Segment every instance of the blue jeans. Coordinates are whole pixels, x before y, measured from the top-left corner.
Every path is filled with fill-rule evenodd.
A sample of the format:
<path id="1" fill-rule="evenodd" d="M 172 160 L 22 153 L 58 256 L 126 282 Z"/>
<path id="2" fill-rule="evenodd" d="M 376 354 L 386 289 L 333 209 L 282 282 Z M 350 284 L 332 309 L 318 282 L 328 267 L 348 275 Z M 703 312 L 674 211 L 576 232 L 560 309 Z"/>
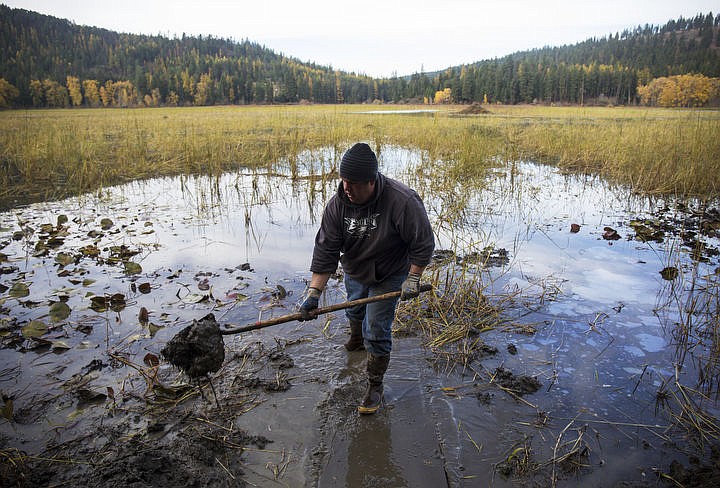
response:
<path id="1" fill-rule="evenodd" d="M 347 308 L 345 314 L 349 320 L 362 321 L 362 329 L 365 347 L 368 352 L 377 356 L 389 355 L 392 348 L 391 330 L 399 297 L 392 299 L 384 300 L 363 305 Z M 381 283 L 369 286 L 361 283 L 346 275 L 344 280 L 348 301 L 384 294 L 388 292 L 399 291 L 403 282 L 407 276 L 406 272 L 391 276 Z"/>

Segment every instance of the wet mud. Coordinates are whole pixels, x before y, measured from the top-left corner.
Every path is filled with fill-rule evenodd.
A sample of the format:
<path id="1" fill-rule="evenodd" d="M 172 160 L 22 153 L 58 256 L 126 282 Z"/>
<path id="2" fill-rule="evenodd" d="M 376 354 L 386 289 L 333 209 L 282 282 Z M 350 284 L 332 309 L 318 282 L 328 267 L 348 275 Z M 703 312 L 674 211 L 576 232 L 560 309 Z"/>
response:
<path id="1" fill-rule="evenodd" d="M 145 435 L 126 442 L 118 442 L 117 447 L 107 449 L 100 453 L 93 453 L 79 446 L 67 445 L 62 449 L 76 449 L 78 454 L 93 458 L 96 454 L 101 458 L 89 464 L 71 469 L 60 464 L 34 462 L 26 466 L 24 471 L 16 470 L 3 477 L 4 486 L 85 486 L 93 488 L 116 487 L 203 486 L 234 487 L 246 486 L 242 480 L 243 470 L 241 458 L 242 449 L 249 447 L 264 449 L 270 441 L 262 437 L 252 436 L 239 429 L 232 430 L 195 423 L 172 432 L 165 432 L 174 428 L 161 421 L 149 427 Z M 123 436 L 117 432 L 118 440 Z"/>
<path id="2" fill-rule="evenodd" d="M 493 380 L 504 388 L 519 396 L 535 393 L 542 387 L 542 383 L 535 377 L 524 375 L 517 375 L 510 371 L 502 367 L 499 367 L 494 370 Z"/>
<path id="3" fill-rule="evenodd" d="M 50 442 L 39 457 L 32 458 L 17 450 L 4 450 L 0 473 L 1 486 L 17 487 L 56 486 L 121 487 L 194 486 L 247 487 L 243 477 L 245 473 L 244 454 L 247 449 L 263 450 L 273 443 L 272 437 L 250 432 L 243 427 L 239 415 L 268 399 L 267 395 L 288 390 L 292 383 L 283 373 L 294 366 L 284 344 L 269 348 L 258 342 L 245 345 L 242 349 L 233 351 L 227 360 L 226 368 L 215 375 L 202 378 L 180 374 L 173 368 L 165 367 L 157 373 L 145 394 L 146 407 L 136 403 L 128 412 L 119 405 L 114 408 L 106 394 L 83 407 L 106 410 L 98 424 L 78 436 L 61 443 Z M 194 324 L 216 325 L 213 320 L 206 317 Z M 87 367 L 78 381 L 100 366 Z M 127 398 L 128 403 L 134 403 L 132 398 Z"/>
<path id="4" fill-rule="evenodd" d="M 220 327 L 213 314 L 209 314 L 199 320 L 194 320 L 192 324 L 183 329 L 169 341 L 161 351 L 162 356 L 171 364 L 179 368 L 191 378 L 202 378 L 221 369 L 225 356 L 225 349 Z"/>

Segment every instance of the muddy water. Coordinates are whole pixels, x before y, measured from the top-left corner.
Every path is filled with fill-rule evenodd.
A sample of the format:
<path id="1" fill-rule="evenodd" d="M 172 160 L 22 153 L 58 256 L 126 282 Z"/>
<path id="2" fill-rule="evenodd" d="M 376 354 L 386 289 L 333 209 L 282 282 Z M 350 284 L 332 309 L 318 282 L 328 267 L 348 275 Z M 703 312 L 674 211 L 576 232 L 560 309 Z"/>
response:
<path id="1" fill-rule="evenodd" d="M 686 315 L 689 288 L 717 290 L 718 258 L 710 253 L 705 263 L 691 260 L 681 238 L 667 234 L 661 243 L 636 241 L 632 219 L 649 218 L 671 202 L 644 200 L 592 178 L 563 176 L 551 168 L 524 162 L 499 170 L 486 190 L 474 192 L 461 223 L 448 227 L 435 218 L 447 203 L 425 194 L 441 250 L 469 242 L 506 250 L 509 258 L 482 270 L 490 296 L 516 295 L 505 311 L 510 328 L 482 333 L 482 339 L 499 352 L 459 366 L 443 360 L 416 335 L 397 337 L 386 381 L 386 407 L 373 417 L 358 417 L 356 407 L 364 392 L 364 355 L 343 350 L 346 334 L 342 313 L 305 323 L 292 322 L 259 331 L 225 337 L 226 365 L 212 380 L 217 396 L 194 397 L 175 408 L 270 442 L 249 446 L 232 462 L 219 458 L 202 467 L 200 480 L 221 479 L 225 486 L 409 486 L 514 486 L 520 479 L 541 486 L 598 486 L 650 482 L 674 460 L 685 461 L 688 434 L 657 401 L 676 381 L 695 389 L 707 357 L 701 344 L 695 344 L 694 354 L 679 355 L 676 323 L 701 322 L 701 315 Z M 3 346 L 0 364 L 2 393 L 12 400 L 11 420 L 0 424 L 0 446 L 38 455 L 50 446 L 75 446 L 79 438 L 106 453 L 110 441 L 146 435 L 157 422 L 181 425 L 173 410 L 147 412 L 146 375 L 163 345 L 191 321 L 213 312 L 220 323 L 239 325 L 294 311 L 305 285 L 314 235 L 323 206 L 336 182 L 308 189 L 304 182 L 290 184 L 286 178 L 238 173 L 215 178 L 171 178 L 131 184 L 75 199 L 18 209 L 1 215 L 3 264 Z M 423 160 L 418 152 L 385 148 L 380 161 L 385 173 L 402 178 Z M 503 370 L 515 378 L 537 379 L 541 388 L 519 395 L 500 387 Z M 301 173 L 313 164 L 331 164 L 336 155 L 323 153 L 301 157 Z M 93 309 L 91 297 L 119 295 L 115 308 Z M 324 298 L 329 304 L 344 300 L 342 286 L 333 280 Z M 17 331 L 32 321 L 48 328 L 36 340 Z M 167 384 L 184 380 L 171 367 L 161 363 L 158 376 Z M 718 415 L 716 402 L 699 398 L 699 405 L 711 415 Z M 158 443 L 183 438 L 168 426 Z M 93 243 L 100 256 L 78 255 L 77 250 Z M 674 266 L 680 275 L 670 282 L 659 271 Z M 68 304 L 69 316 L 57 316 L 57 302 Z M 36 243 L 57 238 L 46 252 Z M 263 367 L 252 368 L 248 359 L 263 358 Z M 703 239 L 710 249 L 718 247 L 717 238 Z M 11 286 L 17 282 L 27 287 L 27 296 Z M 708 295 L 696 294 L 693 303 L 702 303 Z M 115 438 L 106 431 L 114 428 L 124 434 Z M 63 250 L 74 259 L 57 258 Z M 60 214 L 69 219 L 57 225 Z"/>

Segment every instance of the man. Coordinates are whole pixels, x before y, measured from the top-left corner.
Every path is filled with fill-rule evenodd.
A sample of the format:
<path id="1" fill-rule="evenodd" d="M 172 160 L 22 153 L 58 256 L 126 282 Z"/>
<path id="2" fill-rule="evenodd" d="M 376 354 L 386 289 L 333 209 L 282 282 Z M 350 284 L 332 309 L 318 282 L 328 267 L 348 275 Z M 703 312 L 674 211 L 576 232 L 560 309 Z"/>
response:
<path id="1" fill-rule="evenodd" d="M 434 247 L 434 236 L 424 205 L 416 192 L 402 183 L 379 173 L 376 155 L 366 143 L 357 143 L 343 155 L 340 166 L 340 182 L 337 193 L 331 197 L 324 211 L 320 228 L 316 236 L 311 266 L 312 277 L 305 299 L 299 308 L 306 321 L 315 317 L 311 312 L 317 308 L 321 293 L 340 261 L 344 272 L 344 280 L 348 301 L 400 290 L 402 300 L 418 296 L 421 275 L 431 260 Z M 358 410 L 362 414 L 373 414 L 379 409 L 383 396 L 383 378 L 388 366 L 392 345 L 391 328 L 398 299 L 391 299 L 345 309 L 350 327 L 350 340 L 344 345 L 348 351 L 367 349 L 368 390 Z"/>

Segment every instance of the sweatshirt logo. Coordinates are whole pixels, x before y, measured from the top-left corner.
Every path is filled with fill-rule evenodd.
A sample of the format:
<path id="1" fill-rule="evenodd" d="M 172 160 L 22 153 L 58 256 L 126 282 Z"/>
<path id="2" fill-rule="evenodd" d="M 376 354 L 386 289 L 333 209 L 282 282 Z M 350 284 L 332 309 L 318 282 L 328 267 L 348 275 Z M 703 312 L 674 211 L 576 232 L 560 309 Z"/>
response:
<path id="1" fill-rule="evenodd" d="M 359 218 L 353 218 L 345 217 L 344 220 L 346 230 L 350 237 L 358 239 L 368 237 L 377 227 L 377 218 L 380 214 L 376 213 L 367 217 Z"/>

